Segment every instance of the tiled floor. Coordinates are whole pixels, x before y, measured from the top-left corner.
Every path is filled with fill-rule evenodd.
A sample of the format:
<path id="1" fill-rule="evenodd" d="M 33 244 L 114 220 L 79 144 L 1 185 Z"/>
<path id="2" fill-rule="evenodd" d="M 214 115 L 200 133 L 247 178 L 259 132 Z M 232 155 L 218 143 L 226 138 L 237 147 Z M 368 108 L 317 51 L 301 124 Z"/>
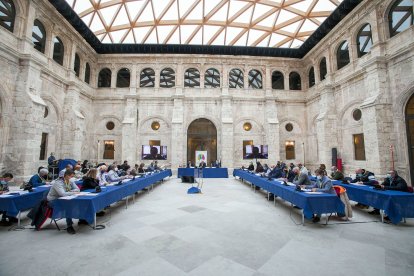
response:
<path id="1" fill-rule="evenodd" d="M 202 194 L 186 194 L 190 184 L 181 183 L 178 179 L 172 178 L 150 192 L 140 194 L 134 203 L 126 209 L 123 201 L 112 207 L 98 222 L 107 226 L 105 230 L 95 231 L 87 226 L 76 226 L 77 234 L 73 236 L 63 231 L 57 232 L 52 224 L 38 233 L 33 230 L 11 231 L 4 227 L 0 228 L 0 244 L 1 248 L 0 275 L 177 275 L 340 275 L 412 275 L 414 271 L 414 218 L 396 226 L 378 222 L 379 218 L 355 208 L 353 223 L 344 223 L 338 220 L 331 220 L 328 226 L 307 222 L 304 226 L 294 224 L 289 215 L 291 210 L 289 205 L 277 199 L 276 206 L 267 201 L 264 193 L 252 191 L 249 186 L 233 179 L 205 179 Z M 299 210 L 293 209 L 295 221 L 300 221 Z M 22 223 L 28 225 L 29 221 L 25 219 Z M 58 223 L 65 226 L 63 221 Z"/>

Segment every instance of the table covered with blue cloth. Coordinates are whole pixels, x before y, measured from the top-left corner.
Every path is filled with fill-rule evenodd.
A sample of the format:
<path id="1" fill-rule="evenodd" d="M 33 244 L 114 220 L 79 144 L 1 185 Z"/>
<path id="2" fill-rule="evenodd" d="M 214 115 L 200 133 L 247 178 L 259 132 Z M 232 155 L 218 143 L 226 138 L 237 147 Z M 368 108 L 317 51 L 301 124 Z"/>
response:
<path id="1" fill-rule="evenodd" d="M 14 195 L 7 197 L 0 197 L 0 211 L 6 211 L 6 215 L 13 217 L 17 216 L 19 212 L 31 209 L 44 198 L 46 197 L 50 187 L 38 187 L 33 189 L 33 192 L 18 195 Z"/>
<path id="2" fill-rule="evenodd" d="M 202 171 L 203 178 L 228 178 L 228 169 L 226 168 L 203 168 Z M 198 168 L 178 168 L 177 178 L 178 177 L 179 178 L 185 176 L 195 176 L 195 170 L 198 170 Z"/>
<path id="3" fill-rule="evenodd" d="M 390 219 L 393 224 L 397 224 L 404 218 L 414 218 L 414 194 L 406 192 L 397 191 L 389 190 L 377 190 L 370 186 L 362 186 L 349 184 L 345 184 L 340 181 L 333 181 L 333 185 L 341 185 L 346 189 L 349 199 L 357 202 L 363 204 L 379 209 L 383 210 Z"/>
<path id="4" fill-rule="evenodd" d="M 70 218 L 85 219 L 89 223 L 93 223 L 95 220 L 95 214 L 109 205 L 133 194 L 163 179 L 172 175 L 171 170 L 165 170 L 160 172 L 134 179 L 117 186 L 112 186 L 102 187 L 102 191 L 96 195 L 90 196 L 86 195 L 78 196 L 72 199 L 59 199 L 55 201 L 52 218 L 56 219 L 61 218 Z M 94 190 L 85 190 L 85 192 L 91 192 Z"/>
<path id="5" fill-rule="evenodd" d="M 340 213 L 344 213 L 344 206 L 343 204 L 337 195 L 324 193 L 320 194 L 315 194 L 295 191 L 295 186 L 287 186 L 283 185 L 283 182 L 275 180 L 269 180 L 266 178 L 261 177 L 249 172 L 241 170 L 234 170 L 233 175 L 245 180 L 255 185 L 303 209 L 303 213 L 306 218 L 311 218 L 313 214 Z"/>

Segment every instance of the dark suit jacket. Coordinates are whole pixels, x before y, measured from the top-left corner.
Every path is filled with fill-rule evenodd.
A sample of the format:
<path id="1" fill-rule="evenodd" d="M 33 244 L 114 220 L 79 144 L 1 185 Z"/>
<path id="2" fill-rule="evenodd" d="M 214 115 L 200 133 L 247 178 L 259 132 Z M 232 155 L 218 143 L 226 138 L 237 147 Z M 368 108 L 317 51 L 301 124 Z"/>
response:
<path id="1" fill-rule="evenodd" d="M 407 184 L 405 180 L 399 176 L 396 176 L 390 183 L 390 179 L 388 178 L 386 178 L 384 182 L 381 184 L 383 184 L 385 189 L 388 190 L 389 190 L 408 191 L 407 186 Z"/>

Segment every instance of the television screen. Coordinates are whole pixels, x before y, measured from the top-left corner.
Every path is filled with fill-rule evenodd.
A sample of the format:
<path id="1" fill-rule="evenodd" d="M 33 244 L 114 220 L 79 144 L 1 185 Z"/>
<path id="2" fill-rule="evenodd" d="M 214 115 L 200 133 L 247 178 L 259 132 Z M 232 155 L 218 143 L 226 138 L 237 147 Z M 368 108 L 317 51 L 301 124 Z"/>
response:
<path id="1" fill-rule="evenodd" d="M 268 145 L 246 145 L 245 148 L 245 153 L 246 153 L 243 157 L 243 159 L 268 159 Z"/>
<path id="2" fill-rule="evenodd" d="M 167 160 L 167 146 L 158 146 L 142 145 L 142 160 Z"/>

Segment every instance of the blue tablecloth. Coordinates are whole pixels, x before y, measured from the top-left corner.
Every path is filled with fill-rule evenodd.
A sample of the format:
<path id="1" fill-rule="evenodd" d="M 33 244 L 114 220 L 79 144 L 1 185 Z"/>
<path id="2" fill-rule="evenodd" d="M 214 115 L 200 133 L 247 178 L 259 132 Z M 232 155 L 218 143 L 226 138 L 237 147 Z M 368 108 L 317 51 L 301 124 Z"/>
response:
<path id="1" fill-rule="evenodd" d="M 39 202 L 46 197 L 50 187 L 38 187 L 33 189 L 33 192 L 28 193 L 20 195 L 14 195 L 10 197 L 0 198 L 0 210 L 5 211 L 8 216 L 16 217 L 20 211 L 28 210 L 32 208 Z"/>
<path id="2" fill-rule="evenodd" d="M 203 178 L 228 178 L 228 169 L 226 168 L 204 168 L 203 170 L 202 168 Z M 195 168 L 178 168 L 177 178 L 178 177 L 179 178 L 183 176 L 194 176 L 194 174 Z"/>
<path id="3" fill-rule="evenodd" d="M 242 170 L 234 170 L 233 175 L 241 178 L 287 201 L 303 209 L 304 216 L 307 218 L 311 218 L 313 214 L 335 213 L 344 213 L 344 206 L 337 195 L 330 194 L 310 194 L 303 192 L 299 192 L 295 191 L 295 187 L 289 186 L 285 186 L 282 182 L 274 180 L 270 180 Z"/>
<path id="4" fill-rule="evenodd" d="M 71 200 L 59 199 L 54 202 L 53 219 L 64 218 L 71 218 L 84 219 L 92 224 L 95 218 L 95 213 L 103 209 L 107 206 L 139 191 L 163 179 L 172 175 L 171 170 L 166 170 L 154 174 L 132 180 L 118 186 L 114 186 L 102 187 L 102 192 L 94 196 L 79 196 Z M 93 190 L 85 190 L 85 192 L 91 191 Z"/>
<path id="5" fill-rule="evenodd" d="M 351 200 L 379 209 L 384 210 L 387 215 L 390 219 L 392 223 L 396 224 L 400 222 L 404 218 L 414 218 L 414 194 L 405 192 L 398 191 L 384 190 L 376 190 L 371 186 L 360 186 L 349 184 L 344 184 L 340 181 L 334 181 L 333 184 L 343 186 L 347 191 L 348 196 Z"/>

